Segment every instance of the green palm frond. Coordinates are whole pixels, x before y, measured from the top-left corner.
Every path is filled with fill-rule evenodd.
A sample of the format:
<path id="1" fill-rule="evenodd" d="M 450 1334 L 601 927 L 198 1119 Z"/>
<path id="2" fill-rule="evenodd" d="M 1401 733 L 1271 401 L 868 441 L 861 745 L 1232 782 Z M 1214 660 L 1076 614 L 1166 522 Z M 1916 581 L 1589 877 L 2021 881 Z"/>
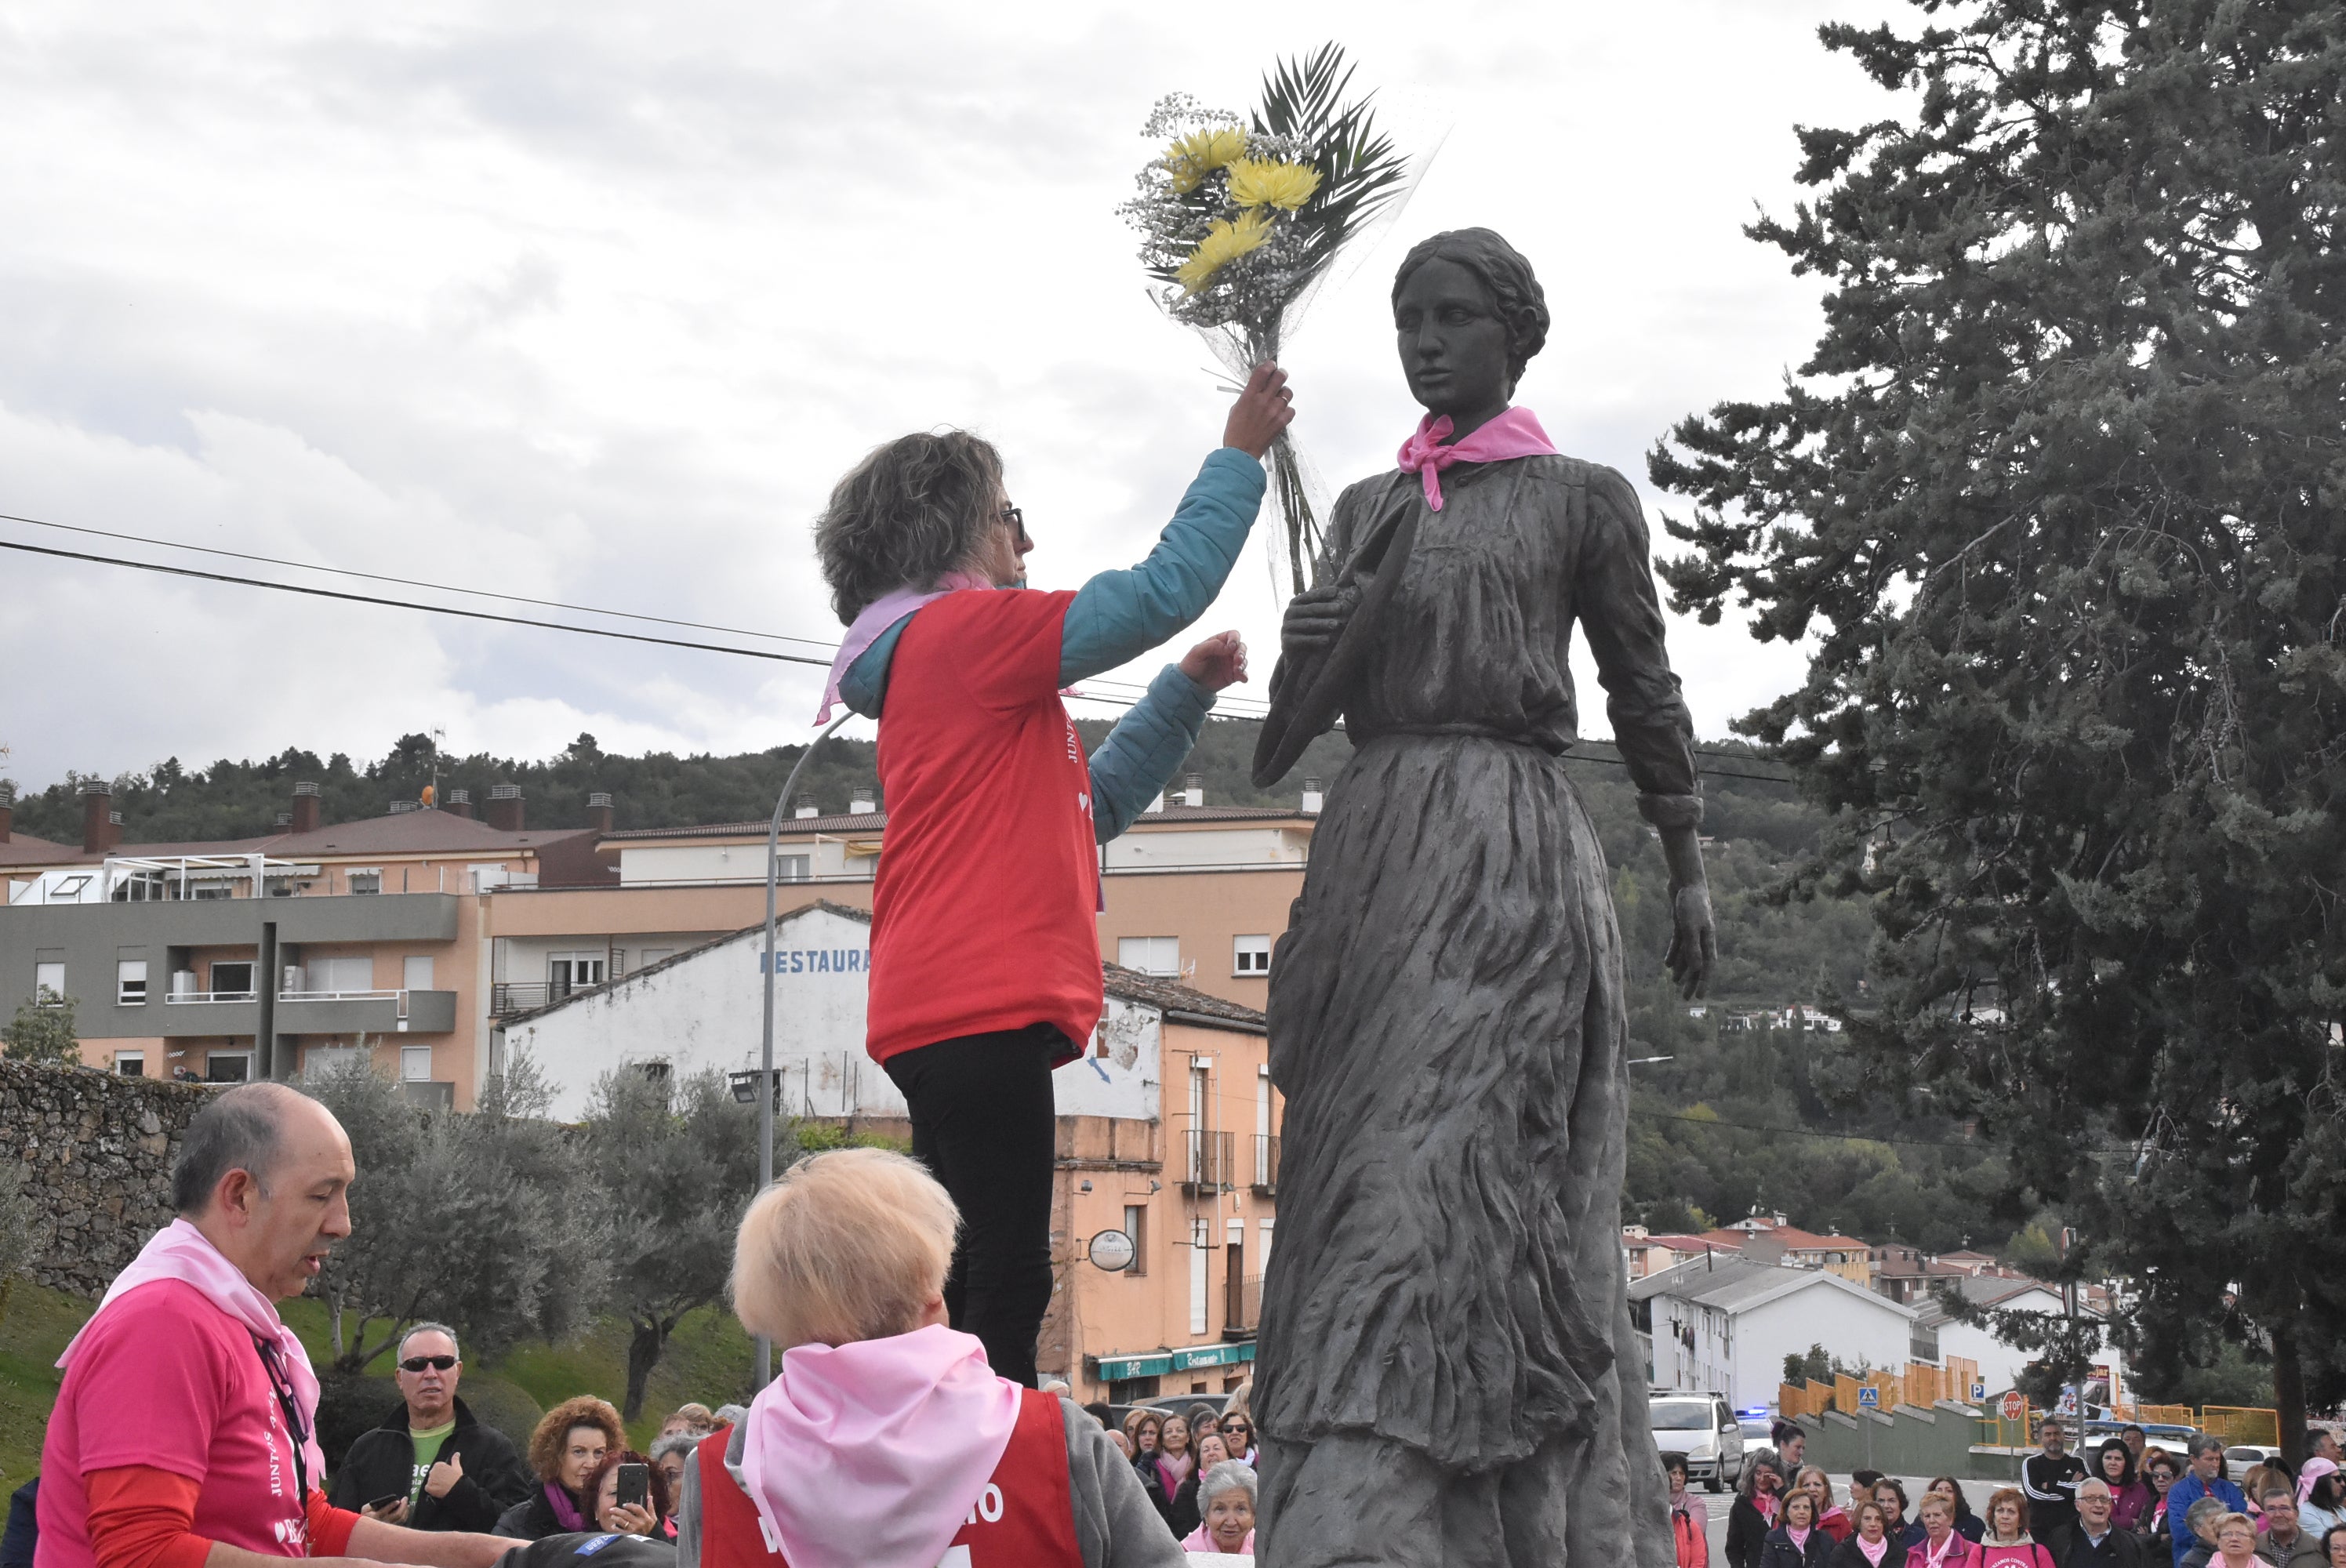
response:
<path id="1" fill-rule="evenodd" d="M 1408 162 L 1375 126 L 1369 95 L 1347 103 L 1343 97 L 1356 68 L 1346 60 L 1341 46 L 1331 42 L 1305 58 L 1280 60 L 1264 79 L 1261 105 L 1252 117 L 1256 132 L 1294 138 L 1321 177 L 1321 185 L 1296 216 L 1305 233 L 1300 280 L 1314 281 L 1348 241 L 1402 192 Z"/>

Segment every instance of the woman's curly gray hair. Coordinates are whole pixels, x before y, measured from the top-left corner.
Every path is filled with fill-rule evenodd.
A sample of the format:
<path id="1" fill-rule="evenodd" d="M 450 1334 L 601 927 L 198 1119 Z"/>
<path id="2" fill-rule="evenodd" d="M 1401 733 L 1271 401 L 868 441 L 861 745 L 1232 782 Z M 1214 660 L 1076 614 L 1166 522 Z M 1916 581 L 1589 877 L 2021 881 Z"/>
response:
<path id="1" fill-rule="evenodd" d="M 1492 293 L 1497 315 L 1507 331 L 1510 380 L 1519 382 L 1529 361 L 1544 348 L 1551 320 L 1543 291 L 1527 260 L 1493 229 L 1474 228 L 1436 233 L 1410 249 L 1396 273 L 1393 289 L 1395 301 L 1409 277 L 1428 260 L 1447 260 L 1473 273 Z"/>
<path id="2" fill-rule="evenodd" d="M 821 567 L 841 622 L 849 624 L 873 601 L 903 585 L 925 587 L 974 558 L 985 532 L 997 519 L 1003 484 L 1002 458 L 992 443 L 965 431 L 904 435 L 874 449 L 839 482 L 814 529 Z"/>

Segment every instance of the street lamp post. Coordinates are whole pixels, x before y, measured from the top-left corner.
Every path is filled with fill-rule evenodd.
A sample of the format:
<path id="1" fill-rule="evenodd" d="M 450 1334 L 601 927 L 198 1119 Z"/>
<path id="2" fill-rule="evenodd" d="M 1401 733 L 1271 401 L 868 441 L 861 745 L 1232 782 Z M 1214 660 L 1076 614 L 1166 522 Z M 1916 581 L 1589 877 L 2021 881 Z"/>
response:
<path id="1" fill-rule="evenodd" d="M 770 823 L 765 887 L 762 969 L 761 1092 L 758 1095 L 760 1116 L 758 1192 L 761 1193 L 773 1183 L 774 1134 L 777 1093 L 774 1077 L 776 905 L 779 877 L 779 834 L 801 773 L 822 741 L 829 738 L 853 716 L 844 713 L 812 740 L 787 777 Z M 761 1390 L 771 1379 L 772 1345 L 766 1336 L 756 1337 L 755 1385 Z"/>

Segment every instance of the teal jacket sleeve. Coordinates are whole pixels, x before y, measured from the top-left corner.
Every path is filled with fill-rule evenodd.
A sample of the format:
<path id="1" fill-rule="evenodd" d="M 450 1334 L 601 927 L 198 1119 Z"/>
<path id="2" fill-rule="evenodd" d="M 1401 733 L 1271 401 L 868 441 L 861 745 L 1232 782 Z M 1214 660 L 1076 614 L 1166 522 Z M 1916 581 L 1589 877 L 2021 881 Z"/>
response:
<path id="1" fill-rule="evenodd" d="M 1143 699 L 1126 714 L 1088 759 L 1092 808 L 1096 840 L 1103 844 L 1121 834 L 1168 782 L 1194 746 L 1215 697 L 1173 666 L 1168 666 L 1155 677 Z"/>
<path id="2" fill-rule="evenodd" d="M 1133 568 L 1101 573 L 1085 584 L 1068 607 L 1064 626 L 1061 677 L 1063 686 L 1094 677 L 1153 649 L 1196 621 L 1217 597 L 1258 515 L 1268 481 L 1262 463 L 1241 449 L 1224 447 L 1209 455 L 1148 557 Z"/>

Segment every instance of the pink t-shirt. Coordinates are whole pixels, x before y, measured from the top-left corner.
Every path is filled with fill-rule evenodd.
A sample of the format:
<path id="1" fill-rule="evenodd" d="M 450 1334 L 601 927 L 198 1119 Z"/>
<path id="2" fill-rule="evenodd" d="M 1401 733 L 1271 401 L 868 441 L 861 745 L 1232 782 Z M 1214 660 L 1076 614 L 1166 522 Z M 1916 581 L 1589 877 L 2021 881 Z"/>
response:
<path id="1" fill-rule="evenodd" d="M 47 1425 L 43 1458 L 36 1568 L 96 1568 L 87 1532 L 86 1474 L 129 1466 L 153 1467 L 195 1481 L 201 1489 L 191 1532 L 258 1553 L 287 1557 L 308 1555 L 303 1501 L 298 1496 L 293 1444 L 250 1332 L 190 1285 L 168 1278 L 136 1287 L 102 1310 L 83 1331 Z"/>

